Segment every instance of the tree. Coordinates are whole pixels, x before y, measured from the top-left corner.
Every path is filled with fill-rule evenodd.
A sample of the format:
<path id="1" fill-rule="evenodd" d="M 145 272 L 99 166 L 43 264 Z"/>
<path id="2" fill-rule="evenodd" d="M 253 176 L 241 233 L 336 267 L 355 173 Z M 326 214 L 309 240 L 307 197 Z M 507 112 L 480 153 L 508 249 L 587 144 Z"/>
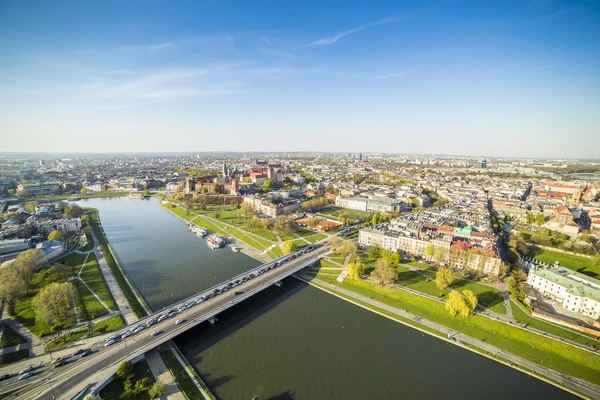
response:
<path id="1" fill-rule="evenodd" d="M 240 210 L 240 211 L 245 217 L 247 219 L 252 215 L 254 214 L 254 210 L 252 205 L 249 203 L 245 202 L 241 205 Z"/>
<path id="2" fill-rule="evenodd" d="M 348 241 L 343 241 L 340 251 L 343 257 L 347 257 L 347 256 L 357 252 L 358 248 L 356 243 Z"/>
<path id="3" fill-rule="evenodd" d="M 372 219 L 371 224 L 374 226 L 378 224 L 379 224 L 379 214 L 374 214 L 376 215 L 373 215 Z"/>
<path id="4" fill-rule="evenodd" d="M 347 265 L 348 276 L 353 279 L 359 279 L 364 272 L 365 268 L 364 264 L 358 261 L 354 262 L 352 262 Z"/>
<path id="5" fill-rule="evenodd" d="M 11 314 L 13 314 L 16 301 L 24 294 L 24 288 L 21 280 L 13 264 L 0 269 L 0 299 L 5 301 Z"/>
<path id="6" fill-rule="evenodd" d="M 36 211 L 36 206 L 35 202 L 29 202 L 24 204 L 23 203 L 23 208 L 29 212 L 30 213 L 35 213 Z"/>
<path id="7" fill-rule="evenodd" d="M 376 246 L 370 246 L 368 250 L 368 254 L 369 258 L 376 259 L 380 257 L 381 251 L 382 250 L 380 247 Z"/>
<path id="8" fill-rule="evenodd" d="M 122 379 L 126 379 L 127 378 L 132 374 L 133 370 L 133 363 L 129 361 L 122 361 L 118 366 L 115 372 L 115 374 L 118 378 Z"/>
<path id="9" fill-rule="evenodd" d="M 214 216 L 217 220 L 220 219 L 220 215 L 221 216 L 219 212 L 215 212 Z"/>
<path id="10" fill-rule="evenodd" d="M 73 270 L 72 268 L 66 265 L 59 262 L 55 262 L 50 269 L 50 272 L 59 276 L 65 279 L 69 279 L 67 278 L 72 275 L 71 274 Z"/>
<path id="11" fill-rule="evenodd" d="M 63 240 L 63 236 L 60 230 L 53 230 L 48 236 L 48 240 L 57 241 L 59 242 Z"/>
<path id="12" fill-rule="evenodd" d="M 262 187 L 264 192 L 269 192 L 272 190 L 273 184 L 272 180 L 267 179 L 267 180 L 264 181 Z"/>
<path id="13" fill-rule="evenodd" d="M 54 325 L 63 321 L 69 316 L 74 306 L 71 300 L 71 284 L 67 282 L 59 283 L 54 282 L 49 284 L 42 288 L 32 301 L 32 306 L 36 314 L 36 317 L 44 321 L 50 325 Z"/>
<path id="14" fill-rule="evenodd" d="M 446 248 L 440 247 L 436 247 L 434 250 L 434 259 L 437 265 L 438 264 L 445 263 L 448 258 L 449 250 Z"/>
<path id="15" fill-rule="evenodd" d="M 13 196 L 16 192 L 15 189 L 8 189 L 8 194 L 9 196 Z"/>
<path id="16" fill-rule="evenodd" d="M 81 216 L 83 212 L 83 210 L 79 205 L 75 204 L 65 208 L 64 213 L 64 217 L 67 218 L 77 218 Z"/>
<path id="17" fill-rule="evenodd" d="M 18 191 L 16 192 L 16 196 L 20 199 L 24 199 L 32 197 L 31 196 L 31 194 L 26 190 L 21 190 L 23 191 Z"/>
<path id="18" fill-rule="evenodd" d="M 30 249 L 18 255 L 14 262 L 15 271 L 16 271 L 27 292 L 29 288 L 33 274 L 43 266 L 47 261 L 46 257 L 42 250 L 38 249 Z"/>
<path id="19" fill-rule="evenodd" d="M 425 254 L 426 254 L 428 260 L 431 260 L 433 256 L 434 252 L 435 249 L 433 244 L 431 243 L 429 243 L 426 248 L 425 250 Z"/>
<path id="20" fill-rule="evenodd" d="M 445 306 L 448 312 L 454 317 L 457 315 L 468 316 L 468 307 L 464 298 L 458 291 L 452 291 L 449 295 Z"/>
<path id="21" fill-rule="evenodd" d="M 164 382 L 158 381 L 156 381 L 148 391 L 148 394 L 151 399 L 156 399 L 162 397 L 166 392 L 167 386 Z"/>
<path id="22" fill-rule="evenodd" d="M 214 183 L 212 186 L 212 191 L 214 194 L 218 194 L 219 192 L 219 187 L 218 183 Z"/>
<path id="23" fill-rule="evenodd" d="M 330 245 L 331 249 L 335 251 L 339 249 L 342 245 L 342 239 L 338 236 L 334 236 L 330 241 Z"/>
<path id="24" fill-rule="evenodd" d="M 467 306 L 469 310 L 469 314 L 475 309 L 478 303 L 478 300 L 474 293 L 470 290 L 463 290 L 462 294 L 463 294 L 465 300 L 466 306 Z"/>
<path id="25" fill-rule="evenodd" d="M 88 192 L 86 188 L 85 187 L 81 189 L 80 192 L 80 193 L 85 195 Z"/>
<path id="26" fill-rule="evenodd" d="M 283 242 L 282 247 L 284 254 L 286 254 L 290 253 L 296 249 L 297 247 L 296 243 L 290 240 Z"/>
<path id="27" fill-rule="evenodd" d="M 440 267 L 436 273 L 436 285 L 440 290 L 444 290 L 445 289 L 452 284 L 453 278 L 451 272 L 448 268 Z"/>
<path id="28" fill-rule="evenodd" d="M 389 261 L 388 261 L 381 258 L 377 259 L 374 271 L 372 271 L 370 275 L 374 278 L 378 280 L 379 284 L 382 286 L 393 283 L 396 278 L 396 271 L 394 267 L 392 267 Z"/>
<path id="29" fill-rule="evenodd" d="M 255 227 L 259 225 L 260 223 L 260 218 L 257 218 L 259 217 L 255 215 L 254 214 L 249 223 L 250 227 Z"/>
<path id="30" fill-rule="evenodd" d="M 545 218 L 544 214 L 540 212 L 535 217 L 535 223 L 538 225 L 543 225 L 545 222 Z"/>
<path id="31" fill-rule="evenodd" d="M 137 394 L 141 394 L 142 392 L 149 391 L 151 388 L 149 381 L 148 377 L 137 380 L 133 389 L 133 393 L 137 395 Z"/>
<path id="32" fill-rule="evenodd" d="M 208 192 L 208 190 L 206 186 L 202 186 L 200 190 L 200 193 L 206 195 Z"/>

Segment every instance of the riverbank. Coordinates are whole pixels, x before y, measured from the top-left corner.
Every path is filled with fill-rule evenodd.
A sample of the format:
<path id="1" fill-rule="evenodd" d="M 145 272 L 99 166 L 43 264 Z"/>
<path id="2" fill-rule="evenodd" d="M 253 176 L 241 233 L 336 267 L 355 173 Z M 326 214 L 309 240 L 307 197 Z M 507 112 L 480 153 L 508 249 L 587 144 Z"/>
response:
<path id="1" fill-rule="evenodd" d="M 118 258 L 114 254 L 106 237 L 103 229 L 101 223 L 98 210 L 93 208 L 88 208 L 90 217 L 89 220 L 92 228 L 94 239 L 98 241 L 99 246 L 110 269 L 127 302 L 137 317 L 142 318 L 152 312 L 128 277 L 118 262 Z"/>
<path id="2" fill-rule="evenodd" d="M 336 282 L 335 277 L 321 276 L 316 277 L 306 275 L 302 276 L 309 284 L 337 295 L 345 293 L 339 297 L 348 300 L 348 294 L 354 301 L 358 298 L 363 300 L 358 305 L 420 330 L 424 328 L 427 333 L 462 346 L 461 341 L 483 350 L 481 354 L 499 361 L 506 359 L 511 367 L 519 366 L 519 370 L 525 369 L 533 372 L 533 376 L 544 380 L 548 379 L 561 388 L 569 387 L 579 395 L 583 393 L 589 398 L 599 398 L 600 388 L 587 382 L 597 383 L 600 377 L 597 373 L 598 369 L 598 356 L 553 340 L 548 350 L 539 339 L 544 337 L 524 331 L 519 336 L 511 330 L 508 335 L 503 331 L 496 321 L 475 315 L 469 318 L 481 319 L 476 330 L 468 331 L 467 335 L 463 334 L 465 322 L 453 318 L 459 325 L 440 324 L 420 307 L 417 303 L 425 299 L 421 299 L 416 303 L 409 303 L 396 297 L 390 298 L 384 293 L 362 287 L 358 288 L 350 284 Z M 552 350 L 557 347 L 565 350 L 572 359 L 566 359 L 560 351 L 558 355 Z M 489 325 L 495 330 L 491 333 L 480 327 Z M 563 373 L 583 379 L 582 381 L 562 375 Z M 433 304 L 423 304 L 427 308 L 440 307 Z M 519 329 L 507 324 L 508 329 Z M 537 364 L 542 359 L 542 365 Z M 456 342 L 448 337 L 455 338 Z M 513 355 L 518 353 L 521 357 Z"/>
<path id="3" fill-rule="evenodd" d="M 170 203 L 164 204 L 160 202 L 161 206 L 172 214 L 186 223 L 186 224 L 191 223 L 200 227 L 208 230 L 222 236 L 228 237 L 231 234 L 227 230 L 221 229 L 205 219 L 203 216 L 195 214 L 194 215 L 184 216 L 174 211 L 178 209 L 183 210 L 183 208 L 175 205 L 174 208 L 169 206 Z M 241 253 L 263 263 L 270 261 L 272 258 L 254 247 L 250 244 L 245 242 L 239 238 L 235 238 L 242 243 L 236 243 L 236 247 L 239 247 Z"/>

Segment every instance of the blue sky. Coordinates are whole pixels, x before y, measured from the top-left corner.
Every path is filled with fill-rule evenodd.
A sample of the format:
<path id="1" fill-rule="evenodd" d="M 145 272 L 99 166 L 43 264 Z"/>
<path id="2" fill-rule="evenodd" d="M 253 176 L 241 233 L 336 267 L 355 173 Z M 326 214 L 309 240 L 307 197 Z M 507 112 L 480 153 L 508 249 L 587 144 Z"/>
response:
<path id="1" fill-rule="evenodd" d="M 210 1 L 3 1 L 0 5 L 0 151 L 67 151 L 90 152 L 146 151 L 314 151 L 424 153 L 494 156 L 570 157 L 600 157 L 600 3 L 596 1 L 409 1 L 369 2 L 257 1 L 252 2 Z"/>

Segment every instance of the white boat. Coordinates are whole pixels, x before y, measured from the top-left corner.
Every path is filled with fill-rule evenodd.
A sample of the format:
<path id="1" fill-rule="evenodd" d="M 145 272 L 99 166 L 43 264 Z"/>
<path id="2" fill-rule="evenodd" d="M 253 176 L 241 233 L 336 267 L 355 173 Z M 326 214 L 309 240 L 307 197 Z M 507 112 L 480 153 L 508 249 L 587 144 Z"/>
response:
<path id="1" fill-rule="evenodd" d="M 238 252 L 242 249 L 241 248 L 233 246 L 231 247 L 234 252 Z"/>
<path id="2" fill-rule="evenodd" d="M 222 237 L 215 234 L 213 234 L 208 237 L 207 242 L 208 246 L 212 249 L 214 249 L 222 247 L 225 245 L 225 238 Z"/>
<path id="3" fill-rule="evenodd" d="M 197 235 L 198 236 L 203 237 L 207 235 L 208 234 L 207 231 L 195 225 L 191 224 L 188 225 L 190 231 Z"/>

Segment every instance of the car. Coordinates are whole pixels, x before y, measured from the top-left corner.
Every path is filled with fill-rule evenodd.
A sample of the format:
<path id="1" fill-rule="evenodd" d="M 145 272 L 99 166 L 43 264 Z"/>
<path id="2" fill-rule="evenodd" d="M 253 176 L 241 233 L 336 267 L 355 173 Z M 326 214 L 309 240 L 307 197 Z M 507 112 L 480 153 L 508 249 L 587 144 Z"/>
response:
<path id="1" fill-rule="evenodd" d="M 118 337 L 117 335 L 113 335 L 111 336 L 106 340 L 109 341 L 115 341 Z"/>
<path id="2" fill-rule="evenodd" d="M 67 364 L 67 360 L 62 360 L 58 362 L 59 363 L 54 364 L 54 368 L 58 368 L 62 366 Z"/>
<path id="3" fill-rule="evenodd" d="M 131 332 L 134 332 L 142 325 L 136 325 L 132 327 L 128 330 Z"/>
<path id="4" fill-rule="evenodd" d="M 94 352 L 90 349 L 86 349 L 86 350 L 82 352 L 80 357 L 82 358 L 92 354 Z"/>
<path id="5" fill-rule="evenodd" d="M 162 331 L 160 330 L 155 330 L 157 331 L 153 331 L 151 334 L 152 337 L 153 335 L 153 337 L 158 335 L 162 333 Z"/>
<path id="6" fill-rule="evenodd" d="M 81 354 L 87 350 L 85 349 L 79 349 L 73 353 L 73 356 L 76 356 Z"/>
<path id="7" fill-rule="evenodd" d="M 243 293 L 242 291 L 237 291 L 233 294 L 238 295 L 239 295 Z"/>
<path id="8" fill-rule="evenodd" d="M 104 347 L 106 347 L 112 345 L 116 343 L 116 340 L 109 340 L 105 343 Z"/>
<path id="9" fill-rule="evenodd" d="M 156 324 L 157 321 L 153 319 L 149 320 L 146 323 L 147 326 L 151 326 L 155 324 Z"/>
<path id="10" fill-rule="evenodd" d="M 160 315 L 162 316 L 158 317 L 157 321 L 160 322 L 168 318 L 168 316 L 166 315 Z"/>
<path id="11" fill-rule="evenodd" d="M 187 320 L 183 319 L 179 319 L 174 323 L 177 325 L 178 325 L 185 322 Z"/>
<path id="12" fill-rule="evenodd" d="M 137 333 L 145 329 L 145 327 L 143 326 L 139 326 L 132 332 Z"/>
<path id="13" fill-rule="evenodd" d="M 65 357 L 59 357 L 51 361 L 51 365 L 52 363 L 53 365 L 65 360 Z"/>
<path id="14" fill-rule="evenodd" d="M 33 376 L 33 372 L 27 372 L 27 373 L 20 375 L 18 379 L 19 381 L 21 380 L 31 378 L 29 377 Z"/>
<path id="15" fill-rule="evenodd" d="M 125 334 L 121 335 L 121 339 L 125 339 L 133 334 L 131 333 L 133 332 L 126 332 Z"/>
<path id="16" fill-rule="evenodd" d="M 19 372 L 19 375 L 27 373 L 33 370 L 35 368 L 31 365 L 29 365 Z"/>
<path id="17" fill-rule="evenodd" d="M 0 376 L 0 381 L 5 380 L 11 377 L 11 375 L 9 374 L 5 374 Z"/>
<path id="18" fill-rule="evenodd" d="M 186 304 L 186 308 L 189 308 L 195 306 L 196 304 L 195 302 L 191 302 Z"/>

